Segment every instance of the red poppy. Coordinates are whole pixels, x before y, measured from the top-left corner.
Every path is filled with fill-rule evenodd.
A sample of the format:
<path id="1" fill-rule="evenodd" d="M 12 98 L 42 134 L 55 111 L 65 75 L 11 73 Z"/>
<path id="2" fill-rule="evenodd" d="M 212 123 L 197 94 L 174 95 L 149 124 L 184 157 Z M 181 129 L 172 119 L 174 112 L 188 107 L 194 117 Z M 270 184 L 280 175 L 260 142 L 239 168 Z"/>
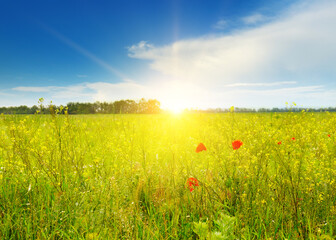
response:
<path id="1" fill-rule="evenodd" d="M 194 189 L 194 187 L 199 186 L 198 182 L 199 181 L 195 178 L 192 177 L 187 180 L 187 181 L 190 192 L 192 192 Z"/>
<path id="2" fill-rule="evenodd" d="M 239 140 L 236 140 L 232 142 L 232 146 L 234 150 L 236 150 L 240 148 L 243 144 L 243 142 Z"/>
<path id="3" fill-rule="evenodd" d="M 207 150 L 204 144 L 203 143 L 199 143 L 199 144 L 196 149 L 196 153 L 198 153 L 202 151 L 206 151 Z"/>
<path id="4" fill-rule="evenodd" d="M 328 137 L 331 137 L 330 133 L 329 135 L 328 133 Z"/>
<path id="5" fill-rule="evenodd" d="M 281 142 L 280 140 L 277 144 L 279 145 L 283 143 Z"/>
<path id="6" fill-rule="evenodd" d="M 293 136 L 292 140 L 295 141 L 296 140 Z"/>

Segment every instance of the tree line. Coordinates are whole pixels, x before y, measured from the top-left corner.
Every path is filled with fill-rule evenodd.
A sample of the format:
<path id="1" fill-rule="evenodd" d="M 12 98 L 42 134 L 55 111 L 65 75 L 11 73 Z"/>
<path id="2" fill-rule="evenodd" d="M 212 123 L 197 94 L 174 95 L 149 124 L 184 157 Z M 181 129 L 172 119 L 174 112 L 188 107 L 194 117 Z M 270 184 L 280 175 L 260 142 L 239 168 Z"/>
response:
<path id="1" fill-rule="evenodd" d="M 233 112 L 248 113 L 263 113 L 280 112 L 300 112 L 304 111 L 315 112 L 326 112 L 324 111 L 332 112 L 336 112 L 336 107 L 320 108 L 303 108 L 299 107 L 283 108 L 249 108 L 235 107 Z M 230 108 L 210 108 L 212 109 L 200 110 L 195 110 L 191 109 L 184 112 L 191 112 L 189 113 L 195 112 L 202 113 L 221 113 L 230 112 Z"/>
<path id="2" fill-rule="evenodd" d="M 98 113 L 103 114 L 115 114 L 138 113 L 143 113 L 150 114 L 159 113 L 162 111 L 160 107 L 160 102 L 155 99 L 151 99 L 147 100 L 142 98 L 142 99 L 138 101 L 132 100 L 120 100 L 112 102 L 100 102 L 98 101 L 94 103 L 69 102 L 66 106 L 57 106 L 51 103 L 47 105 L 43 104 L 44 100 L 41 98 L 38 104 L 30 107 L 24 105 L 15 107 L 0 107 L 0 113 L 7 114 L 33 114 L 37 113 L 48 114 L 53 114 L 57 111 L 62 114 L 66 109 L 69 114 L 94 114 Z"/>
<path id="3" fill-rule="evenodd" d="M 37 113 L 48 114 L 52 114 L 58 111 L 58 113 L 64 113 L 65 109 L 70 114 L 94 114 L 98 113 L 103 114 L 111 114 L 144 113 L 151 114 L 164 112 L 160 107 L 161 105 L 159 101 L 155 99 L 151 99 L 147 100 L 143 98 L 139 101 L 131 100 L 120 100 L 112 102 L 100 102 L 98 101 L 94 103 L 69 102 L 66 106 L 56 106 L 51 103 L 47 105 L 43 104 L 44 100 L 41 98 L 36 106 L 29 107 L 24 105 L 11 107 L 0 107 L 0 114 L 33 114 Z M 322 112 L 326 111 L 331 112 L 336 112 L 336 107 L 322 108 L 302 108 L 298 107 L 274 108 L 243 108 L 235 107 L 233 111 L 244 113 L 255 113 L 259 112 L 263 113 L 272 112 L 286 112 L 290 111 L 295 112 L 307 111 L 312 112 Z M 187 109 L 183 112 L 196 113 L 221 113 L 230 112 L 230 108 L 217 108 L 213 109 L 199 110 Z"/>

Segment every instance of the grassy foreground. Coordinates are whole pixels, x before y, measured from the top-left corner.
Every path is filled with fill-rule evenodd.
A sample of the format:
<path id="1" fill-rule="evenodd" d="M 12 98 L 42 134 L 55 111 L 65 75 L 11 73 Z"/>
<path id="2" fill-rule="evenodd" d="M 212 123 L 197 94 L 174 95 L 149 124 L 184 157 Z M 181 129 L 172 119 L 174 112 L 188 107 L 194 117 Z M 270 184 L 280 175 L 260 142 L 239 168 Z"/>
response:
<path id="1" fill-rule="evenodd" d="M 25 116 L 9 115 L 0 117 L 0 239 L 225 239 L 335 239 L 336 231 L 336 114 L 303 112 L 276 114 L 186 114 L 178 116 L 160 114 L 156 115 L 133 115 L 45 116 L 41 115 Z M 233 140 L 241 140 L 243 145 L 234 151 L 232 144 Z M 198 143 L 203 143 L 207 150 L 196 153 Z M 188 182 L 189 178 L 196 179 L 197 184 Z"/>

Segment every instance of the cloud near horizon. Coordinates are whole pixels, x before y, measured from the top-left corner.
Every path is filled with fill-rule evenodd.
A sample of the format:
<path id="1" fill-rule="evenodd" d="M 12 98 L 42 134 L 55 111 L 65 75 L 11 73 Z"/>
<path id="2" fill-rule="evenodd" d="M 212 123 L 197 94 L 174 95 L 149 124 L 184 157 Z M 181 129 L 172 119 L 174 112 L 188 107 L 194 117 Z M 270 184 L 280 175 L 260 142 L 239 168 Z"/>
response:
<path id="1" fill-rule="evenodd" d="M 245 24 L 249 25 L 253 25 L 261 23 L 266 21 L 270 19 L 270 18 L 259 13 L 258 13 L 245 17 L 242 18 L 242 22 Z"/>
<path id="2" fill-rule="evenodd" d="M 222 30 L 226 28 L 228 23 L 226 23 L 228 22 L 222 19 L 221 19 L 214 25 L 213 26 L 214 29 Z"/>
<path id="3" fill-rule="evenodd" d="M 75 101 L 89 101 L 93 102 L 98 101 L 114 101 L 122 99 L 131 99 L 138 100 L 142 98 L 151 99 L 155 98 L 160 100 L 163 108 L 169 108 L 176 105 L 180 105 L 184 108 L 198 108 L 200 109 L 220 107 L 228 107 L 232 105 L 240 107 L 285 107 L 285 101 L 280 104 L 274 104 L 274 101 L 269 102 L 265 102 L 265 99 L 270 98 L 278 99 L 285 95 L 288 102 L 304 100 L 309 94 L 309 99 L 303 107 L 311 106 L 316 107 L 314 104 L 316 100 L 322 100 L 323 106 L 328 106 L 329 99 L 336 101 L 336 90 L 327 90 L 323 85 L 306 86 L 300 87 L 294 82 L 284 82 L 270 83 L 270 85 L 258 83 L 239 83 L 226 86 L 230 89 L 224 93 L 202 89 L 195 85 L 187 84 L 182 85 L 178 82 L 172 83 L 172 82 L 144 85 L 131 82 L 118 83 L 98 82 L 93 83 L 85 83 L 61 87 L 57 86 L 37 87 L 22 86 L 11 89 L 13 92 L 30 93 L 34 93 L 36 100 L 40 97 L 45 97 L 46 102 L 52 100 L 54 104 L 60 105 Z M 267 87 L 266 89 L 258 89 L 241 88 L 250 86 Z M 273 89 L 267 88 L 270 86 L 282 86 L 281 88 Z M 243 100 L 244 104 L 237 104 L 239 99 Z M 218 103 L 218 99 L 223 99 L 224 102 Z M 199 101 L 207 98 L 207 102 Z M 32 102 L 30 105 L 37 104 Z M 76 96 L 75 100 L 72 96 Z"/>

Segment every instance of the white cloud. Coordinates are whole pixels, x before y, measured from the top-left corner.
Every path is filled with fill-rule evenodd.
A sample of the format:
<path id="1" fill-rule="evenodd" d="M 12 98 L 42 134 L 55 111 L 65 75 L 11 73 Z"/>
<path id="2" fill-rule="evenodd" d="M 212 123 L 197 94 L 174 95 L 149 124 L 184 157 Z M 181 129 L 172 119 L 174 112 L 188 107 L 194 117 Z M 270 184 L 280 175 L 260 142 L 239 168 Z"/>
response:
<path id="1" fill-rule="evenodd" d="M 147 41 L 140 41 L 138 44 L 134 45 L 130 46 L 132 47 L 127 47 L 127 48 L 129 52 L 128 56 L 137 58 L 139 57 L 143 59 L 147 59 L 146 52 L 147 52 L 155 47 L 151 44 L 147 43 Z M 151 57 L 153 56 L 148 56 L 149 59 L 153 58 Z"/>
<path id="2" fill-rule="evenodd" d="M 123 99 L 135 99 L 146 98 L 150 97 L 150 92 L 148 91 L 148 87 L 138 84 L 131 82 L 111 83 L 101 82 L 97 82 L 95 83 L 90 83 L 86 85 L 86 87 L 94 91 L 93 97 L 95 101 L 113 101 Z"/>
<path id="3" fill-rule="evenodd" d="M 170 45 L 158 47 L 142 42 L 129 48 L 129 56 L 134 58 L 150 60 L 150 68 L 176 80 L 193 83 L 205 87 L 218 87 L 239 82 L 262 82 L 285 81 L 289 79 L 304 80 L 308 79 L 317 81 L 321 78 L 320 72 L 328 72 L 331 76 L 336 76 L 336 69 L 334 65 L 336 58 L 336 27 L 336 2 L 330 1 L 316 1 L 312 4 L 292 8 L 271 22 L 255 28 L 236 31 L 228 35 L 207 36 L 174 42 Z"/>
<path id="4" fill-rule="evenodd" d="M 87 89 L 86 84 L 81 84 L 77 85 L 73 85 L 64 87 L 62 86 L 53 86 L 39 87 L 21 86 L 13 88 L 12 89 L 12 90 L 22 92 L 42 93 L 48 93 L 52 95 L 57 98 L 60 97 L 62 98 L 67 97 L 73 97 L 74 94 L 82 94 L 83 91 Z"/>
<path id="5" fill-rule="evenodd" d="M 30 105 L 36 104 L 37 99 L 41 97 L 45 97 L 47 103 L 52 100 L 54 104 L 65 104 L 71 101 L 87 101 L 91 102 L 98 101 L 113 101 L 123 99 L 155 98 L 161 101 L 163 108 L 174 108 L 178 106 L 181 108 L 198 108 L 203 109 L 211 107 L 228 107 L 233 105 L 244 107 L 284 107 L 286 102 L 290 102 L 294 101 L 305 106 L 318 106 L 317 101 L 324 106 L 330 106 L 329 101 L 336 102 L 336 91 L 327 89 L 321 85 L 297 86 L 296 82 L 281 82 L 269 84 L 255 83 L 248 84 L 245 86 L 264 87 L 269 87 L 265 89 L 251 89 L 241 88 L 242 85 L 232 85 L 233 89 L 229 88 L 219 90 L 208 88 L 204 88 L 196 84 L 188 83 L 182 83 L 178 81 L 165 81 L 163 82 L 153 82 L 145 84 L 140 84 L 132 82 L 110 83 L 106 82 L 84 83 L 76 85 L 64 86 L 28 87 L 18 87 L 14 88 L 16 92 L 33 93 L 36 101 L 32 102 Z M 296 85 L 292 87 L 283 87 L 274 89 L 270 88 L 275 85 L 279 86 L 292 85 Z M 29 104 L 26 102 L 17 102 L 16 105 Z M 36 90 L 43 90 L 43 92 L 36 92 Z M 13 100 L 7 104 L 13 104 Z"/>
<path id="6" fill-rule="evenodd" d="M 75 101 L 72 99 L 83 97 L 88 101 L 111 101 L 123 99 L 139 99 L 143 97 L 150 98 L 151 96 L 151 91 L 147 86 L 143 85 L 137 84 L 129 80 L 129 81 L 118 83 L 99 82 L 89 83 L 85 82 L 80 84 L 75 85 L 63 86 L 46 86 L 42 87 L 20 86 L 11 89 L 15 92 L 33 93 L 37 93 L 40 95 L 46 95 L 52 100 L 61 101 L 63 105 L 67 101 Z"/>
<path id="7" fill-rule="evenodd" d="M 35 86 L 34 87 L 28 86 L 22 86 L 16 87 L 11 89 L 13 93 L 20 93 L 33 95 L 35 99 L 39 99 L 41 97 L 47 98 L 47 101 L 52 101 L 56 103 L 63 104 L 67 103 L 69 101 L 82 101 L 83 99 L 92 100 L 92 90 L 87 87 L 87 83 L 82 83 L 82 84 L 66 86 L 45 86 L 41 87 Z M 24 102 L 20 104 L 25 104 Z"/>
<path id="8" fill-rule="evenodd" d="M 299 107 L 326 107 L 333 106 L 330 104 L 336 101 L 336 90 L 330 90 L 326 89 L 322 86 L 306 86 L 302 87 L 282 88 L 277 89 L 259 90 L 247 90 L 239 89 L 227 91 L 217 95 L 213 96 L 212 100 L 214 105 L 218 98 L 226 103 L 225 106 L 235 105 L 235 106 L 256 108 L 257 107 L 265 107 L 269 108 L 276 107 L 285 107 L 285 102 L 296 102 Z"/>
<path id="9" fill-rule="evenodd" d="M 253 86 L 275 86 L 286 85 L 297 84 L 297 82 L 295 81 L 284 81 L 282 82 L 276 82 L 260 83 L 236 83 L 225 85 L 228 87 L 236 87 Z"/>
<path id="10" fill-rule="evenodd" d="M 16 95 L 5 92 L 1 92 L 0 90 L 0 96 L 8 97 L 12 97 Z"/>
<path id="11" fill-rule="evenodd" d="M 248 25 L 252 25 L 261 23 L 266 21 L 269 20 L 269 17 L 267 17 L 261 14 L 258 13 L 242 18 L 243 23 L 244 23 Z"/>
<path id="12" fill-rule="evenodd" d="M 182 84 L 179 82 L 170 81 L 158 82 L 152 81 L 145 84 L 140 84 L 130 81 L 125 81 L 127 82 L 114 83 L 103 82 L 83 83 L 75 85 L 63 86 L 49 86 L 39 87 L 21 86 L 12 88 L 12 91 L 17 93 L 34 94 L 35 99 L 45 96 L 46 102 L 51 100 L 56 104 L 65 104 L 70 101 L 113 101 L 123 99 L 131 99 L 138 100 L 142 98 L 151 99 L 157 99 L 161 101 L 163 107 L 167 108 L 178 105 L 184 108 L 193 106 L 193 98 L 197 95 L 203 99 L 207 96 L 208 92 L 203 89 L 191 84 Z M 208 107 L 202 103 L 199 107 Z M 22 103 L 16 103 L 16 105 L 27 104 L 24 102 Z M 200 104 L 197 100 L 196 104 Z"/>
<path id="13" fill-rule="evenodd" d="M 320 85 L 316 85 L 318 86 L 305 86 L 301 87 L 283 88 L 276 89 L 260 90 L 243 90 L 239 91 L 242 92 L 249 93 L 247 92 L 254 93 L 261 93 L 264 95 L 272 95 L 276 94 L 284 95 L 282 94 L 289 95 L 293 94 L 295 95 L 303 93 L 314 93 L 323 92 L 324 90 L 324 86 Z"/>
<path id="14" fill-rule="evenodd" d="M 214 29 L 222 30 L 226 28 L 227 26 L 227 21 L 226 21 L 222 19 L 220 20 L 214 25 L 213 26 Z"/>
<path id="15" fill-rule="evenodd" d="M 11 89 L 15 91 L 30 92 L 47 92 L 51 91 L 56 88 L 57 89 L 59 88 L 57 87 L 52 86 L 44 87 L 32 87 L 21 86 L 17 87 Z"/>

